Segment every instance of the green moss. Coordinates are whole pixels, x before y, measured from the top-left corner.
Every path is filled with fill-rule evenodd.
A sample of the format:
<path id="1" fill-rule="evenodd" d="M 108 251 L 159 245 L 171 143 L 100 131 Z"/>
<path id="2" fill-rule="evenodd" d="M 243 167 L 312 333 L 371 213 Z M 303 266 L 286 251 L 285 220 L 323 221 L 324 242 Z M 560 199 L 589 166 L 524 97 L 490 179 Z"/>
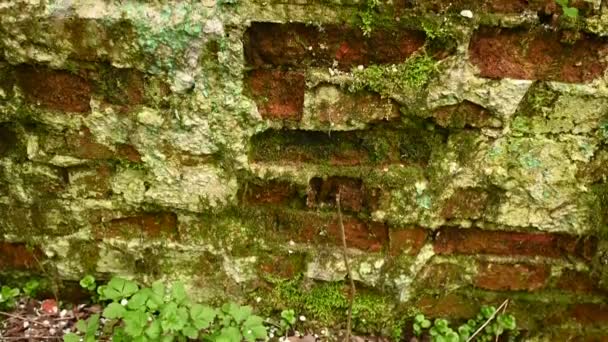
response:
<path id="1" fill-rule="evenodd" d="M 324 283 L 315 287 L 307 294 L 305 296 L 303 303 L 304 304 L 303 309 L 309 316 L 324 322 L 330 322 L 337 323 L 343 321 L 345 317 L 345 313 L 348 307 L 348 299 L 345 293 L 345 288 L 343 283 L 339 282 L 340 283 Z"/>
<path id="2" fill-rule="evenodd" d="M 595 214 L 594 215 L 591 220 L 593 225 L 597 227 L 599 235 L 604 238 L 608 238 L 608 183 L 601 183 L 590 186 L 590 190 L 592 195 L 589 200 L 589 204 L 592 208 L 591 212 Z"/>
<path id="3" fill-rule="evenodd" d="M 545 111 L 550 110 L 553 106 L 558 97 L 558 94 L 550 89 L 546 83 L 541 82 L 537 82 L 530 88 L 520 105 L 518 110 L 518 114 L 528 117 L 541 116 L 543 115 Z"/>
<path id="4" fill-rule="evenodd" d="M 97 263 L 99 259 L 99 246 L 94 243 L 85 243 L 80 240 L 71 240 L 68 251 L 68 255 L 76 257 L 79 260 L 83 270 L 86 273 L 95 273 L 97 268 Z"/>
<path id="5" fill-rule="evenodd" d="M 348 91 L 355 92 L 365 90 L 376 92 L 384 96 L 389 96 L 390 94 L 407 92 L 424 88 L 431 78 L 437 72 L 436 65 L 437 61 L 425 54 L 419 54 L 409 58 L 405 63 L 394 65 L 372 65 L 361 70 L 357 68 L 352 70 L 354 80 L 349 86 Z"/>

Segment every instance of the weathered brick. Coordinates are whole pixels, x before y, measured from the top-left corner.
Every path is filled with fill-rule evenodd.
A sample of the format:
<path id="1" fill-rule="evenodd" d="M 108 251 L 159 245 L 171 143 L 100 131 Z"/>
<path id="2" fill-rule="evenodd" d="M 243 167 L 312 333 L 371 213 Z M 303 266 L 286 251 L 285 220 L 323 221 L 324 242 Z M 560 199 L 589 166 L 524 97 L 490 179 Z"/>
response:
<path id="1" fill-rule="evenodd" d="M 95 233 L 98 238 L 112 238 L 118 236 L 128 237 L 126 238 L 144 236 L 150 238 L 164 238 L 177 239 L 177 215 L 171 212 L 160 212 L 156 213 L 138 213 L 131 216 L 121 218 L 113 219 L 108 222 L 97 224 Z"/>
<path id="2" fill-rule="evenodd" d="M 29 101 L 33 103 L 49 109 L 70 112 L 84 113 L 90 111 L 90 98 L 93 87 L 89 81 L 81 77 L 65 71 L 59 71 L 40 66 L 22 66 L 17 69 L 17 77 L 18 83 Z"/>
<path id="3" fill-rule="evenodd" d="M 389 230 L 390 254 L 395 256 L 402 254 L 414 255 L 418 253 L 424 244 L 428 235 L 426 230 L 420 228 L 410 227 L 412 228 L 398 229 L 393 228 Z"/>
<path id="4" fill-rule="evenodd" d="M 329 177 L 325 179 L 317 177 L 310 179 L 307 195 L 307 206 L 310 208 L 321 208 L 323 207 L 336 208 L 336 201 L 338 193 L 340 194 L 340 203 L 343 210 L 355 212 L 359 212 L 365 209 L 372 210 L 377 206 L 378 197 L 380 196 L 380 189 L 368 189 L 360 179 L 345 177 Z"/>
<path id="5" fill-rule="evenodd" d="M 271 181 L 260 183 L 255 183 L 251 182 L 246 184 L 241 190 L 242 196 L 244 203 L 253 204 L 283 204 L 288 205 L 291 201 L 301 202 L 297 187 L 293 184 L 289 182 L 274 180 L 269 180 Z"/>
<path id="6" fill-rule="evenodd" d="M 441 107 L 433 111 L 433 116 L 438 124 L 443 127 L 458 128 L 472 127 L 476 128 L 489 127 L 493 127 L 497 125 L 493 119 L 492 113 L 483 107 L 468 101 L 464 101 L 458 104 Z"/>
<path id="7" fill-rule="evenodd" d="M 256 102 L 259 112 L 264 119 L 287 120 L 298 121 L 302 118 L 305 88 L 305 78 L 303 72 L 274 70 L 255 70 L 248 74 L 248 80 L 251 92 L 253 97 Z"/>
<path id="8" fill-rule="evenodd" d="M 0 242 L 0 271 L 15 270 L 21 270 L 34 269 L 39 268 L 38 261 L 42 260 L 42 253 L 37 249 L 28 248 L 25 244 L 19 243 Z"/>
<path id="9" fill-rule="evenodd" d="M 363 91 L 353 93 L 343 90 L 336 86 L 330 85 L 320 85 L 307 92 L 304 111 L 305 113 L 304 118 L 320 128 L 333 129 L 338 129 L 341 127 L 360 127 L 365 124 L 382 121 L 390 121 L 398 118 L 400 114 L 398 107 L 392 100 L 384 98 L 375 93 Z"/>
<path id="10" fill-rule="evenodd" d="M 471 60 L 480 70 L 480 76 L 491 78 L 508 78 L 570 82 L 587 82 L 601 76 L 607 65 L 604 57 L 608 52 L 608 39 L 588 35 L 581 33 L 581 38 L 572 44 L 562 43 L 560 33 L 544 29 L 538 29 L 531 31 L 527 29 L 504 29 L 481 27 L 472 37 L 469 48 Z"/>
<path id="11" fill-rule="evenodd" d="M 258 266 L 258 269 L 262 277 L 272 276 L 287 279 L 292 279 L 296 277 L 300 274 L 305 271 L 306 266 L 305 262 L 306 254 L 295 253 L 294 254 L 282 255 L 275 255 L 265 256 Z"/>
<path id="12" fill-rule="evenodd" d="M 141 162 L 141 157 L 139 153 L 133 146 L 126 144 L 121 144 L 116 147 L 116 151 L 112 151 L 110 147 L 97 142 L 88 128 L 83 128 L 80 132 L 66 136 L 67 149 L 69 149 L 68 154 L 78 158 L 95 160 L 114 159 L 125 159 L 134 162 Z"/>
<path id="13" fill-rule="evenodd" d="M 501 291 L 534 291 L 545 287 L 550 273 L 549 267 L 545 265 L 519 264 L 509 264 L 486 262 L 478 262 L 478 273 L 475 278 L 474 282 L 477 287 L 490 290 Z"/>
<path id="14" fill-rule="evenodd" d="M 456 285 L 467 285 L 471 281 L 466 278 L 467 274 L 463 266 L 456 263 L 444 262 L 446 263 L 434 263 L 426 265 L 418 274 L 416 280 L 416 287 L 422 289 L 437 289 L 450 288 Z"/>
<path id="15" fill-rule="evenodd" d="M 584 237 L 580 238 L 563 234 L 510 232 L 498 231 L 488 231 L 477 229 L 466 229 L 442 228 L 437 232 L 434 247 L 437 254 L 484 254 L 540 256 L 559 258 L 567 256 L 576 256 L 588 260 L 592 258 L 597 248 L 597 240 L 593 237 Z"/>
<path id="16" fill-rule="evenodd" d="M 423 32 L 403 29 L 390 31 L 383 29 L 374 29 L 369 37 L 365 37 L 360 29 L 346 27 L 339 25 L 324 25 L 323 30 L 300 23 L 281 24 L 256 22 L 252 24 L 245 34 L 245 53 L 248 63 L 255 67 L 259 67 L 267 65 L 297 67 L 312 66 L 331 67 L 336 60 L 339 68 L 346 69 L 359 65 L 394 63 L 401 63 L 414 52 L 423 46 L 426 37 Z"/>
<path id="17" fill-rule="evenodd" d="M 455 190 L 454 194 L 444 202 L 441 214 L 445 219 L 480 219 L 485 210 L 490 200 L 490 194 L 485 189 L 479 188 L 460 188 Z"/>
<path id="18" fill-rule="evenodd" d="M 102 164 L 92 167 L 75 167 L 68 170 L 70 188 L 76 196 L 88 198 L 95 198 L 99 199 L 108 197 L 111 193 L 111 178 L 113 174 L 113 167 L 108 164 Z"/>

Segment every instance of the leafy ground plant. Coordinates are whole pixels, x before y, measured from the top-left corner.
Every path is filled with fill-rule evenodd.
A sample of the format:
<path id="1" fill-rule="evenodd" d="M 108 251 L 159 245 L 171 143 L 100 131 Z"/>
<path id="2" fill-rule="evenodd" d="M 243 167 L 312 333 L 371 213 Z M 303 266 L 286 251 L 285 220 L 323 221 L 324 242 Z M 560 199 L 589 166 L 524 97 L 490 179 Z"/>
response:
<path id="1" fill-rule="evenodd" d="M 504 312 L 507 302 L 505 300 L 498 310 L 492 306 L 483 306 L 475 318 L 469 320 L 456 328 L 451 327 L 448 321 L 444 319 L 436 319 L 432 322 L 423 315 L 419 314 L 415 316 L 413 326 L 413 332 L 417 337 L 430 336 L 431 340 L 435 342 L 443 342 L 494 341 L 508 331 L 508 340 L 514 340 L 518 333 L 515 318 L 511 315 Z M 499 313 L 502 309 L 503 312 Z"/>
<path id="2" fill-rule="evenodd" d="M 21 289 L 18 287 L 12 287 L 4 285 L 0 287 L 0 310 L 12 309 L 16 305 L 17 301 L 21 294 L 23 294 L 27 297 L 34 297 L 36 294 L 40 286 L 40 282 L 36 279 L 32 279 L 25 283 Z"/>
<path id="3" fill-rule="evenodd" d="M 228 303 L 219 308 L 194 303 L 188 298 L 183 284 L 177 281 L 168 287 L 160 282 L 155 282 L 149 287 L 140 287 L 137 283 L 123 278 L 115 277 L 106 284 L 96 288 L 99 300 L 105 307 L 101 314 L 92 315 L 86 321 L 82 320 L 76 324 L 77 332 L 66 334 L 63 341 L 70 342 L 82 341 L 89 342 L 111 338 L 113 342 L 128 341 L 173 341 L 200 340 L 222 342 L 232 342 L 264 340 L 267 338 L 267 330 L 261 317 L 253 315 L 251 306 L 243 306 L 233 303 Z M 96 281 L 86 276 L 81 283 L 81 287 L 91 290 Z M 103 327 L 99 322 L 104 322 Z"/>
<path id="4" fill-rule="evenodd" d="M 569 0 L 556 0 L 556 3 L 560 5 L 564 14 L 568 17 L 575 19 L 577 18 L 579 14 L 577 8 L 569 6 Z"/>

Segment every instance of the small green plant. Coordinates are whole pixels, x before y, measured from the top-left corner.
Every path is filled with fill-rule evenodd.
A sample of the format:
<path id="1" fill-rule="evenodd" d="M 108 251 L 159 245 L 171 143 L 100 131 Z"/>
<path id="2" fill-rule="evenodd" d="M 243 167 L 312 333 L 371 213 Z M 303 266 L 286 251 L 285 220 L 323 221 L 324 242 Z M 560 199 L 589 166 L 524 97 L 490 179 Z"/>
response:
<path id="1" fill-rule="evenodd" d="M 287 330 L 291 328 L 295 325 L 296 321 L 295 311 L 291 309 L 287 310 L 283 310 L 281 313 L 281 322 L 280 324 L 283 330 Z"/>
<path id="2" fill-rule="evenodd" d="M 2 286 L 0 289 L 0 308 L 5 309 L 9 309 L 13 308 L 16 304 L 17 299 L 21 292 L 19 288 L 15 288 L 7 286 Z"/>
<path id="3" fill-rule="evenodd" d="M 230 303 L 224 304 L 220 309 L 192 302 L 188 297 L 183 284 L 175 281 L 169 288 L 160 282 L 155 282 L 149 287 L 140 287 L 137 283 L 123 278 L 115 277 L 106 284 L 96 288 L 99 299 L 105 306 L 101 316 L 108 321 L 104 330 L 99 332 L 99 315 L 92 316 L 86 321 L 79 321 L 76 327 L 78 332 L 67 334 L 63 340 L 67 342 L 78 341 L 81 337 L 86 342 L 93 341 L 97 338 L 111 338 L 114 342 L 127 341 L 184 341 L 188 339 L 203 339 L 207 341 L 237 342 L 263 340 L 267 338 L 267 331 L 262 318 L 252 314 L 252 307 Z M 81 286 L 90 290 L 95 287 L 95 278 L 88 276 L 81 280 Z"/>
<path id="4" fill-rule="evenodd" d="M 361 22 L 360 27 L 363 32 L 364 36 L 369 36 L 373 30 L 375 13 L 380 3 L 380 0 L 367 0 L 365 6 L 365 10 L 360 12 L 359 15 Z"/>
<path id="5" fill-rule="evenodd" d="M 576 19 L 578 17 L 579 13 L 577 8 L 573 7 L 569 7 L 569 0 L 555 0 L 557 4 L 559 4 L 561 7 L 564 14 L 565 15 L 570 18 Z"/>
<path id="6" fill-rule="evenodd" d="M 30 279 L 23 287 L 23 293 L 28 297 L 35 297 L 40 287 L 40 281 L 36 279 Z"/>
<path id="7" fill-rule="evenodd" d="M 91 275 L 87 275 L 81 279 L 79 283 L 81 287 L 89 291 L 95 291 L 95 290 L 97 287 L 96 281 L 94 277 Z"/>
<path id="8" fill-rule="evenodd" d="M 75 325 L 76 329 L 81 333 L 83 341 L 86 342 L 95 342 L 100 323 L 100 314 L 94 314 L 86 320 L 79 320 Z M 69 333 L 64 336 L 64 342 L 79 342 L 82 338 L 78 335 L 73 333 Z"/>
<path id="9" fill-rule="evenodd" d="M 497 309 L 492 306 L 483 306 L 476 317 L 459 326 L 455 329 L 450 326 L 448 321 L 444 319 L 435 319 L 432 324 L 424 315 L 420 314 L 414 316 L 413 331 L 416 336 L 420 337 L 426 334 L 430 336 L 432 341 L 437 342 L 462 342 L 471 340 L 474 336 L 475 341 L 493 341 L 507 331 L 510 331 L 509 338 L 513 338 L 517 336 L 516 323 L 515 319 L 512 315 L 504 313 L 497 313 Z M 504 304 L 499 309 L 504 308 Z"/>

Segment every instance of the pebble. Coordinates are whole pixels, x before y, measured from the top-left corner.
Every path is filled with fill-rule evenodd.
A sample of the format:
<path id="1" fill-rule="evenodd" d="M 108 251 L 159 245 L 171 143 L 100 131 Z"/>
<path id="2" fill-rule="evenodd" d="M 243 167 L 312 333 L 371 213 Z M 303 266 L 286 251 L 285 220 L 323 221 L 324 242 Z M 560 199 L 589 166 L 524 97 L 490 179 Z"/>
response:
<path id="1" fill-rule="evenodd" d="M 462 10 L 460 13 L 461 16 L 468 18 L 473 18 L 473 12 L 470 10 Z"/>

